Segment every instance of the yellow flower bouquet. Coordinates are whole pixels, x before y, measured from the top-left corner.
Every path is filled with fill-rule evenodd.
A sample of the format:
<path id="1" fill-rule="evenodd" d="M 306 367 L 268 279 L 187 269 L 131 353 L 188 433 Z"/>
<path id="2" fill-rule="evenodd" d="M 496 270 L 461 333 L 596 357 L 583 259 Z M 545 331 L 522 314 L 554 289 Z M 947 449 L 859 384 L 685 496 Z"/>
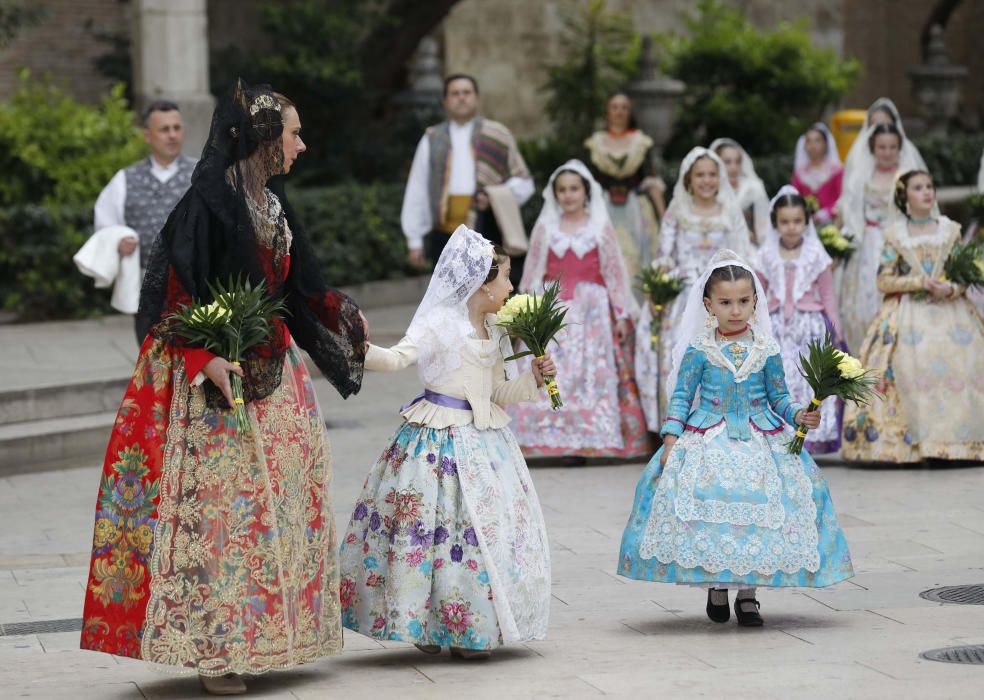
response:
<path id="1" fill-rule="evenodd" d="M 831 223 L 821 227 L 817 233 L 828 254 L 835 260 L 841 260 L 847 262 L 855 250 L 853 242 L 853 236 L 843 234 L 836 225 Z"/>
<path id="2" fill-rule="evenodd" d="M 243 360 L 247 351 L 269 338 L 272 332 L 274 318 L 287 313 L 284 301 L 270 296 L 263 281 L 254 287 L 248 279 L 231 280 L 227 287 L 219 283 L 207 285 L 213 301 L 208 304 L 196 303 L 182 306 L 167 319 L 172 322 L 174 332 L 189 341 L 237 365 Z M 239 431 L 245 435 L 252 430 L 246 413 L 242 378 L 233 372 L 230 377 L 234 405 L 232 406 Z"/>
<path id="3" fill-rule="evenodd" d="M 809 358 L 800 354 L 801 368 L 800 372 L 812 389 L 814 397 L 805 411 L 815 412 L 826 398 L 833 396 L 858 404 L 868 404 L 875 395 L 874 386 L 877 380 L 873 372 L 866 371 L 859 360 L 836 348 L 828 332 L 822 342 L 816 341 L 810 343 L 808 347 Z M 804 425 L 798 425 L 794 437 L 787 446 L 789 454 L 800 454 L 802 450 L 808 430 Z"/>
<path id="4" fill-rule="evenodd" d="M 539 358 L 543 357 L 550 342 L 556 342 L 555 337 L 566 325 L 564 321 L 567 309 L 559 304 L 560 282 L 556 281 L 547 286 L 542 296 L 522 294 L 515 295 L 506 302 L 497 314 L 496 325 L 505 328 L 511 337 L 520 339 L 530 349 L 507 357 L 506 361 L 514 360 L 531 354 Z M 549 394 L 552 410 L 558 410 L 563 404 L 555 377 L 548 375 L 543 378 Z"/>
<path id="5" fill-rule="evenodd" d="M 684 280 L 677 276 L 668 272 L 658 265 L 644 267 L 638 277 L 639 287 L 651 304 L 653 312 L 653 317 L 651 323 L 651 348 L 657 351 L 663 315 L 667 305 L 674 301 L 683 289 Z"/>

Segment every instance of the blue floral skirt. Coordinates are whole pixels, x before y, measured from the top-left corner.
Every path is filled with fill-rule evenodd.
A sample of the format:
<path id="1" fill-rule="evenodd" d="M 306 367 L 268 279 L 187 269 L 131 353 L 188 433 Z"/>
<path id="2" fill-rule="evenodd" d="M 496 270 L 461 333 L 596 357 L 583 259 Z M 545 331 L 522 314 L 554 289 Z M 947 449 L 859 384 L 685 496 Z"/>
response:
<path id="1" fill-rule="evenodd" d="M 541 510 L 522 453 L 509 429 L 479 431 L 473 425 L 436 429 L 404 423 L 370 471 L 356 505 L 341 548 L 341 601 L 343 626 L 374 638 L 473 649 L 491 649 L 508 642 L 543 638 L 546 632 L 550 594 L 549 550 Z"/>
<path id="2" fill-rule="evenodd" d="M 805 450 L 800 456 L 787 454 L 785 446 L 793 434 L 789 428 L 769 436 L 753 429 L 751 440 L 730 439 L 724 423 L 703 433 L 687 431 L 676 441 L 665 469 L 660 464 L 662 448 L 654 455 L 637 484 L 633 509 L 622 538 L 618 574 L 640 580 L 725 587 L 824 587 L 854 576 L 847 543 L 838 524 L 828 489 L 815 462 Z"/>

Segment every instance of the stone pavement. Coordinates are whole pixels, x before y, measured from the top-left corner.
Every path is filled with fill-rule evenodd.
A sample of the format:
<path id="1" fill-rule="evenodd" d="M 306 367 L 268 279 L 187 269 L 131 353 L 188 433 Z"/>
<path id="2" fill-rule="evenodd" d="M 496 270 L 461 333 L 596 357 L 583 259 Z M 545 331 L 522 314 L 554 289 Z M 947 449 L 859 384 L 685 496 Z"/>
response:
<path id="1" fill-rule="evenodd" d="M 548 639 L 503 649 L 486 662 L 461 663 L 447 657 L 428 658 L 405 644 L 376 642 L 355 634 L 347 635 L 345 654 L 291 671 L 250 679 L 251 697 L 302 700 L 373 694 L 398 698 L 587 698 L 601 696 L 644 698 L 977 698 L 984 686 L 984 667 L 938 663 L 920 659 L 919 652 L 944 646 L 984 643 L 984 606 L 939 605 L 919 598 L 919 592 L 940 585 L 984 583 L 984 468 L 855 470 L 832 462 L 823 467 L 854 557 L 857 577 L 830 589 L 760 592 L 766 626 L 757 630 L 710 623 L 704 614 L 705 593 L 691 588 L 628 581 L 614 575 L 619 542 L 641 465 L 532 469 L 550 533 L 553 562 L 553 605 Z M 0 697 L 95 699 L 200 697 L 196 678 L 159 675 L 139 662 L 78 650 L 78 632 L 10 634 L 11 625 L 80 617 L 100 464 L 91 460 L 69 469 L 0 477 L 0 627 Z M 394 375 L 368 375 L 362 394 L 343 402 L 322 379 L 317 381 L 335 456 L 334 492 L 337 525 L 343 529 L 367 469 L 398 424 L 397 408 L 419 390 L 413 369 Z M 413 310 L 408 306 L 370 312 L 375 339 L 395 342 Z M 85 323 L 68 338 L 58 333 L 49 349 L 61 369 L 71 370 L 72 349 L 85 340 Z"/>

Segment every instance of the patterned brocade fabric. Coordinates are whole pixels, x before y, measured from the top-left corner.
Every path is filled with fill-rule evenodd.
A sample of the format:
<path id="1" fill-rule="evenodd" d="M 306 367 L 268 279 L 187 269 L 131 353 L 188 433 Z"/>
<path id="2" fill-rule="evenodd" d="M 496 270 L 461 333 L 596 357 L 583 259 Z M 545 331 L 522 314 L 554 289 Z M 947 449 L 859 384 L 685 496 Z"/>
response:
<path id="1" fill-rule="evenodd" d="M 208 408 L 201 388 L 190 388 L 179 355 L 172 354 L 159 340 L 147 339 L 114 429 L 101 483 L 81 646 L 209 675 L 262 672 L 295 665 L 340 652 L 342 643 L 338 597 L 338 565 L 330 500 L 331 458 L 313 386 L 295 346 L 289 346 L 281 384 L 270 396 L 247 405 L 254 432 L 247 439 L 238 434 L 229 411 Z"/>

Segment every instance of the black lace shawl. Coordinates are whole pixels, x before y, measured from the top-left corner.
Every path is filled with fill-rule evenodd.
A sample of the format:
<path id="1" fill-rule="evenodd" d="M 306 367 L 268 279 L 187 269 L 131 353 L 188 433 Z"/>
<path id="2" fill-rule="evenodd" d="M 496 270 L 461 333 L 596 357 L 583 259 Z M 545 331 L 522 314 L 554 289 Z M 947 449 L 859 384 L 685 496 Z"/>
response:
<path id="1" fill-rule="evenodd" d="M 144 279 L 137 321 L 140 335 L 151 334 L 179 347 L 185 343 L 172 332 L 166 316 L 188 301 L 212 302 L 207 283 L 245 275 L 255 284 L 265 280 L 272 295 L 285 299 L 289 312 L 284 320 L 293 340 L 312 357 L 313 361 L 344 398 L 360 390 L 363 372 L 365 336 L 359 309 L 350 297 L 326 287 L 302 228 L 283 191 L 282 177 L 270 177 L 282 171 L 280 108 L 270 106 L 276 98 L 267 87 L 248 87 L 240 80 L 216 108 L 209 137 L 187 193 L 175 207 L 154 243 Z M 266 397 L 280 385 L 286 344 L 279 332 L 269 342 L 249 353 L 243 365 L 246 375 L 244 386 L 247 401 Z M 250 192 L 262 191 L 264 184 L 278 197 L 283 210 L 272 237 L 260 237 L 247 201 Z M 224 401 L 214 388 L 209 393 L 209 404 L 224 405 Z M 291 240 L 288 250 L 286 226 L 290 228 Z M 290 254 L 289 269 L 283 256 Z"/>

